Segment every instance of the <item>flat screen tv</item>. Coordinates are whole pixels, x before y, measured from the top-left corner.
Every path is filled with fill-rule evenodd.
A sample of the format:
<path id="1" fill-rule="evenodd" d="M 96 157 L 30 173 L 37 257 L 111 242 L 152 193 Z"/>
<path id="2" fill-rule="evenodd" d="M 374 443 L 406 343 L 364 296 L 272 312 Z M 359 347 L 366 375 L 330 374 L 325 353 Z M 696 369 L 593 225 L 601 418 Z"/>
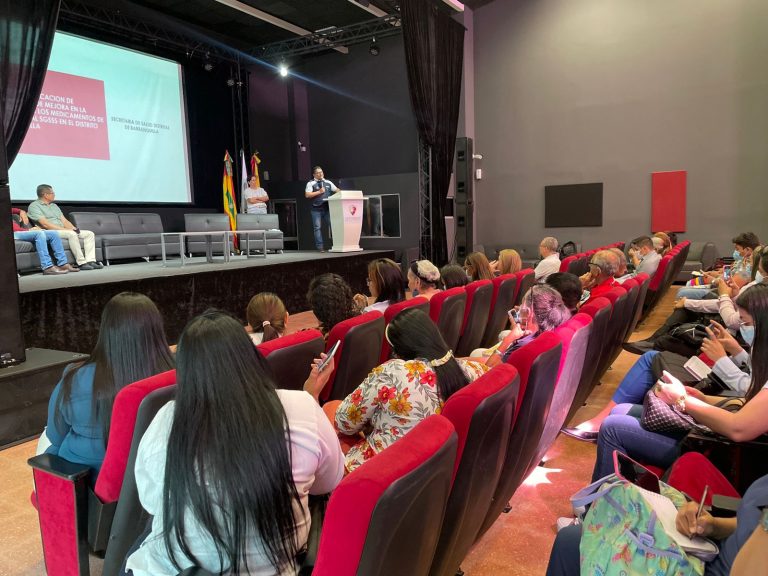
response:
<path id="1" fill-rule="evenodd" d="M 584 184 L 545 186 L 545 228 L 568 227 L 597 227 L 602 226 L 603 216 L 603 183 L 590 183 Z"/>

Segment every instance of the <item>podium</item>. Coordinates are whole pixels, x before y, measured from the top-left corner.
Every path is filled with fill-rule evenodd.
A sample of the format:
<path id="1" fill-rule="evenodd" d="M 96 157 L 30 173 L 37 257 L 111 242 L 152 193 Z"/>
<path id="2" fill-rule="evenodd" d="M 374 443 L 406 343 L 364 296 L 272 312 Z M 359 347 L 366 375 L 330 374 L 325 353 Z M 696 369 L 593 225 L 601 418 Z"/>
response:
<path id="1" fill-rule="evenodd" d="M 333 244 L 329 252 L 350 252 L 363 250 L 359 245 L 362 225 L 363 209 L 363 191 L 344 191 L 336 192 L 326 200 L 329 205 Z"/>

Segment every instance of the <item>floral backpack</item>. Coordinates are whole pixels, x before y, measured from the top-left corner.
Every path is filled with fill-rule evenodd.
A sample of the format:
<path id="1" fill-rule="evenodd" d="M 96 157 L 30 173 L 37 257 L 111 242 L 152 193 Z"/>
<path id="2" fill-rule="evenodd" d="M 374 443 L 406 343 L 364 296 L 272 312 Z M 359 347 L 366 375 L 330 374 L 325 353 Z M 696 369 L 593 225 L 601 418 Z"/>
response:
<path id="1" fill-rule="evenodd" d="M 717 553 L 717 547 L 713 545 L 714 551 L 707 553 L 697 552 L 697 558 L 686 552 L 667 532 L 639 488 L 615 475 L 611 475 L 600 480 L 583 489 L 571 498 L 574 509 L 592 504 L 584 518 L 580 549 L 581 574 L 588 576 L 648 575 L 653 576 L 702 576 L 705 568 L 702 558 L 710 561 Z M 686 500 L 682 493 L 660 481 L 662 495 L 668 497 L 678 509 Z"/>

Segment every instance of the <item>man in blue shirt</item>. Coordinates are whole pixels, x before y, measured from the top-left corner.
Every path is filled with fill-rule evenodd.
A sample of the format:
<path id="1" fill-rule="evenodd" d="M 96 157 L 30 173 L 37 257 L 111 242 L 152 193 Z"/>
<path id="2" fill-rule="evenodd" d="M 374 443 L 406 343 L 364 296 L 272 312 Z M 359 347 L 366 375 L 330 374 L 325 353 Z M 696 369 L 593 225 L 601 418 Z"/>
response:
<path id="1" fill-rule="evenodd" d="M 330 237 L 330 219 L 329 208 L 327 200 L 332 194 L 339 190 L 331 181 L 324 179 L 324 174 L 320 165 L 313 168 L 313 179 L 308 182 L 305 188 L 305 197 L 312 200 L 312 205 L 311 212 L 313 225 L 315 244 L 317 249 L 322 252 L 326 251 L 323 245 L 323 236 L 322 232 L 324 227 L 329 230 Z"/>

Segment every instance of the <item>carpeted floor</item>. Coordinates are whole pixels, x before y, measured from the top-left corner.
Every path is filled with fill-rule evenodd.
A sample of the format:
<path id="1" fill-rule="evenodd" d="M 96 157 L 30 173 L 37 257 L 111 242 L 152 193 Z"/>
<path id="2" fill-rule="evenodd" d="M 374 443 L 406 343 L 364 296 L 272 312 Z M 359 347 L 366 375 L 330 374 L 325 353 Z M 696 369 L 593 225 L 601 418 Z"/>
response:
<path id="1" fill-rule="evenodd" d="M 595 447 L 560 435 L 546 458 L 546 466 L 537 468 L 512 498 L 512 512 L 502 515 L 470 553 L 462 565 L 467 576 L 535 576 L 544 574 L 555 533 L 556 517 L 570 515 L 569 496 L 589 482 L 594 461 Z M 36 576 L 45 574 L 36 513 L 29 501 L 32 485 L 31 472 L 25 461 L 35 453 L 36 442 L 28 442 L 0 452 L 0 518 L 3 524 L 0 534 L 0 576 Z M 574 423 L 589 419 L 607 402 L 623 376 L 637 357 L 623 351 L 603 380 L 574 418 Z M 643 338 L 661 324 L 671 311 L 676 288 L 672 288 L 631 340 Z M 310 311 L 290 316 L 289 331 L 294 332 L 318 324 Z M 101 576 L 101 562 L 92 558 L 91 571 L 92 576 Z"/>

